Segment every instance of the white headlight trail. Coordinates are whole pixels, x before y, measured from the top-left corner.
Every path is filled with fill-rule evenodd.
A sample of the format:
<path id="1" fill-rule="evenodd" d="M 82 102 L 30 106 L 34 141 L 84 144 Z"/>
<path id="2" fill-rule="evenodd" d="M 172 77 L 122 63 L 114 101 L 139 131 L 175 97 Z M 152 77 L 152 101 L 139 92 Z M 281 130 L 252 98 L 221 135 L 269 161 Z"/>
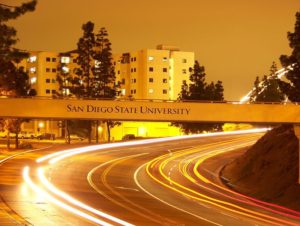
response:
<path id="1" fill-rule="evenodd" d="M 56 199 L 52 196 L 40 188 L 35 184 L 34 184 L 29 175 L 29 168 L 30 167 L 26 166 L 23 171 L 23 177 L 25 181 L 30 187 L 30 188 L 38 194 L 40 194 L 50 202 L 51 202 L 60 207 L 78 216 L 82 217 L 99 225 L 108 226 L 112 226 L 112 225 L 108 223 L 98 219 L 81 211 L 74 208 Z"/>
<path id="2" fill-rule="evenodd" d="M 133 226 L 133 224 L 131 224 L 122 220 L 95 209 L 77 200 L 65 193 L 59 190 L 47 180 L 44 174 L 44 172 L 42 168 L 39 168 L 38 171 L 38 175 L 40 180 L 43 184 L 48 189 L 52 192 L 60 197 L 65 200 L 66 200 L 74 205 L 75 205 L 81 208 L 89 211 L 95 214 L 108 219 L 122 225 L 129 226 Z"/>

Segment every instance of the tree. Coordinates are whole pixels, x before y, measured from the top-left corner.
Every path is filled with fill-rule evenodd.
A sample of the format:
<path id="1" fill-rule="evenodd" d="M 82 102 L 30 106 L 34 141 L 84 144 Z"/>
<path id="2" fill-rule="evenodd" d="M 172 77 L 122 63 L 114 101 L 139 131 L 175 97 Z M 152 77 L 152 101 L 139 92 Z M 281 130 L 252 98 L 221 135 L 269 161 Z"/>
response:
<path id="1" fill-rule="evenodd" d="M 37 2 L 33 0 L 27 3 L 24 3 L 20 6 L 11 6 L 0 3 L 0 95 L 11 96 L 15 97 L 18 96 L 31 96 L 36 95 L 36 91 L 30 88 L 29 77 L 22 67 L 18 67 L 17 64 L 24 58 L 28 56 L 28 53 L 19 50 L 13 47 L 17 41 L 16 34 L 17 34 L 16 30 L 12 27 L 7 25 L 6 23 L 13 19 L 15 19 L 22 15 L 26 13 L 34 10 Z M 16 135 L 16 148 L 18 148 L 18 134 L 21 128 L 21 124 L 27 120 L 23 119 L 10 119 L 4 121 L 5 128 L 8 130 L 8 139 L 9 137 L 9 132 L 14 132 Z M 9 149 L 9 139 L 7 144 Z"/>
<path id="2" fill-rule="evenodd" d="M 178 99 L 182 101 L 224 101 L 224 94 L 223 96 L 224 89 L 221 81 L 217 81 L 217 83 L 212 82 L 209 84 L 206 83 L 205 78 L 206 75 L 204 66 L 200 66 L 199 61 L 195 61 L 194 67 L 190 69 L 190 82 L 188 85 L 186 81 L 183 81 L 182 88 L 180 93 Z M 223 124 L 217 123 L 214 124 L 210 123 L 199 123 L 181 122 L 171 123 L 174 125 L 180 127 L 183 132 L 187 134 L 190 133 L 197 133 L 205 131 L 221 130 Z"/>
<path id="3" fill-rule="evenodd" d="M 78 55 L 76 59 L 76 63 L 80 66 L 75 70 L 75 74 L 79 77 L 77 85 L 75 83 L 76 89 L 73 90 L 73 92 L 77 97 L 86 98 L 92 98 L 92 89 L 91 85 L 93 77 L 94 70 L 92 70 L 92 65 L 94 65 L 95 47 L 96 44 L 94 32 L 94 23 L 89 21 L 85 24 L 83 24 L 82 28 L 83 32 L 83 36 L 79 40 L 77 44 L 77 51 L 76 49 Z M 91 143 L 92 135 L 92 121 L 88 120 L 87 122 L 89 130 L 88 129 L 89 134 L 88 135 L 89 143 Z"/>
<path id="4" fill-rule="evenodd" d="M 90 21 L 85 24 L 82 25 L 83 35 L 79 40 L 77 44 L 77 53 L 78 55 L 76 59 L 76 63 L 78 64 L 79 68 L 76 68 L 75 73 L 75 74 L 79 76 L 79 82 L 78 86 L 75 91 L 74 89 L 74 94 L 79 97 L 81 97 L 90 98 L 92 93 L 90 85 L 92 80 L 93 75 L 92 66 L 94 63 L 95 49 L 95 45 L 94 24 Z"/>
<path id="5" fill-rule="evenodd" d="M 96 49 L 94 59 L 95 57 L 95 63 L 93 68 L 94 74 L 92 85 L 92 98 L 107 98 L 111 99 L 116 97 L 117 93 L 117 89 L 119 86 L 119 84 L 116 84 L 116 80 L 112 58 L 111 48 L 111 44 L 107 36 L 108 36 L 107 30 L 102 27 L 96 36 Z M 110 141 L 110 129 L 115 126 L 120 125 L 120 122 L 108 120 L 102 122 L 106 123 L 108 135 L 108 141 Z M 97 120 L 96 129 L 96 139 L 98 139 L 98 122 Z"/>
<path id="6" fill-rule="evenodd" d="M 281 90 L 279 86 L 280 81 L 276 75 L 277 67 L 275 62 L 273 62 L 270 68 L 270 74 L 267 76 L 263 76 L 263 78 L 261 82 L 260 83 L 259 77 L 256 77 L 256 79 L 254 83 L 254 89 L 251 95 L 250 96 L 250 102 L 281 102 L 285 100 L 285 96 Z"/>
<path id="7" fill-rule="evenodd" d="M 108 34 L 105 28 L 101 28 L 99 32 L 95 35 L 94 32 L 94 24 L 90 21 L 82 25 L 83 35 L 79 40 L 77 44 L 77 49 L 73 52 L 77 53 L 76 62 L 78 66 L 74 71 L 75 75 L 70 73 L 69 71 L 65 72 L 62 70 L 65 65 L 60 65 L 59 71 L 57 78 L 60 85 L 60 93 L 68 92 L 71 95 L 81 98 L 107 98 L 111 99 L 116 97 L 118 85 L 115 81 L 116 80 L 112 58 L 111 48 L 111 44 L 108 38 Z M 88 133 L 89 142 L 91 142 L 92 123 L 96 124 L 96 140 L 98 143 L 98 127 L 99 121 L 94 121 L 87 121 L 89 134 Z M 110 128 L 119 124 L 119 122 L 105 121 L 108 132 L 108 137 L 110 140 Z"/>
<path id="8" fill-rule="evenodd" d="M 290 82 L 280 81 L 280 86 L 281 90 L 285 93 L 290 101 L 295 102 L 300 102 L 300 12 L 299 10 L 296 14 L 296 21 L 295 25 L 294 32 L 288 32 L 288 35 L 289 45 L 292 49 L 292 52 L 290 56 L 284 55 L 283 54 L 280 58 L 281 63 L 283 67 L 287 68 L 291 65 L 292 69 L 289 69 L 286 75 L 286 77 L 289 81 Z"/>

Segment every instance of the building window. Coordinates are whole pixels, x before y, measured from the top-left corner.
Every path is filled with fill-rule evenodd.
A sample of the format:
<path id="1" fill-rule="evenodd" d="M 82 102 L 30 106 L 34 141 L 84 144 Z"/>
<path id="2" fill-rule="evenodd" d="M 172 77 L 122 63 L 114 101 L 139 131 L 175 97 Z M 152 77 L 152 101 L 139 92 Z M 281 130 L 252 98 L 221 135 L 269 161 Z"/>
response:
<path id="1" fill-rule="evenodd" d="M 32 63 L 36 62 L 37 58 L 37 56 L 30 56 L 28 60 L 31 64 Z"/>
<path id="2" fill-rule="evenodd" d="M 167 79 L 165 77 L 163 80 L 163 83 L 167 83 Z"/>
<path id="3" fill-rule="evenodd" d="M 182 59 L 182 63 L 187 63 L 187 59 Z"/>
<path id="4" fill-rule="evenodd" d="M 56 90 L 51 90 L 51 93 L 54 94 L 56 93 Z"/>
<path id="5" fill-rule="evenodd" d="M 154 68 L 153 67 L 149 67 L 149 72 L 153 72 L 154 70 Z"/>
<path id="6" fill-rule="evenodd" d="M 134 78 L 134 82 L 135 84 L 137 80 Z"/>
<path id="7" fill-rule="evenodd" d="M 149 78 L 149 83 L 153 83 L 154 79 L 153 78 Z"/>
<path id="8" fill-rule="evenodd" d="M 138 58 L 134 57 L 134 61 L 138 60 L 136 59 Z"/>
<path id="9" fill-rule="evenodd" d="M 50 83 L 50 79 L 46 79 L 46 81 L 45 79 L 46 83 Z"/>
<path id="10" fill-rule="evenodd" d="M 56 62 L 56 58 L 52 58 L 52 62 Z"/>
<path id="11" fill-rule="evenodd" d="M 32 77 L 30 80 L 30 81 L 31 84 L 35 84 L 37 80 L 37 78 L 36 77 Z"/>
<path id="12" fill-rule="evenodd" d="M 61 57 L 61 63 L 66 63 L 66 64 L 70 63 L 70 57 Z"/>
<path id="13" fill-rule="evenodd" d="M 136 89 L 134 89 L 134 94 L 136 94 Z"/>
<path id="14" fill-rule="evenodd" d="M 167 89 L 163 89 L 163 94 L 167 94 Z"/>
<path id="15" fill-rule="evenodd" d="M 126 90 L 125 89 L 121 89 L 121 95 L 124 96 L 126 95 Z"/>
<path id="16" fill-rule="evenodd" d="M 187 70 L 186 69 L 182 69 L 182 73 L 185 74 L 187 73 Z"/>
<path id="17" fill-rule="evenodd" d="M 70 94 L 70 90 L 65 88 L 63 89 L 62 90 L 63 95 L 69 95 Z"/>
<path id="18" fill-rule="evenodd" d="M 63 66 L 62 69 L 63 73 L 69 73 L 69 68 L 65 66 Z"/>
<path id="19" fill-rule="evenodd" d="M 50 68 L 46 68 L 46 72 L 50 72 Z"/>
<path id="20" fill-rule="evenodd" d="M 167 57 L 163 57 L 162 61 L 165 62 L 167 62 Z"/>
<path id="21" fill-rule="evenodd" d="M 50 94 L 50 90 L 48 89 L 46 89 L 46 94 Z"/>
<path id="22" fill-rule="evenodd" d="M 73 63 L 76 63 L 76 58 L 74 58 L 73 61 Z"/>
<path id="23" fill-rule="evenodd" d="M 147 91 L 151 94 L 154 93 L 154 89 L 151 88 Z"/>
<path id="24" fill-rule="evenodd" d="M 120 70 L 118 70 L 117 73 L 120 74 Z"/>
<path id="25" fill-rule="evenodd" d="M 101 62 L 97 60 L 94 61 L 95 68 L 100 68 Z"/>
<path id="26" fill-rule="evenodd" d="M 134 68 L 134 72 L 136 72 L 136 68 Z"/>
<path id="27" fill-rule="evenodd" d="M 163 68 L 163 72 L 167 72 L 167 68 Z"/>
<path id="28" fill-rule="evenodd" d="M 55 73 L 56 72 L 56 68 L 52 68 L 52 72 Z"/>
<path id="29" fill-rule="evenodd" d="M 46 57 L 46 61 L 49 62 L 51 61 L 51 58 L 50 57 Z"/>
<path id="30" fill-rule="evenodd" d="M 125 79 L 123 77 L 122 82 L 122 84 L 125 85 Z"/>
<path id="31" fill-rule="evenodd" d="M 30 70 L 30 73 L 35 73 L 36 71 L 36 67 L 32 67 L 28 70 Z"/>
<path id="32" fill-rule="evenodd" d="M 52 83 L 56 83 L 56 80 L 54 79 L 52 79 Z"/>
<path id="33" fill-rule="evenodd" d="M 153 61 L 154 59 L 154 57 L 153 56 L 149 56 L 148 59 L 149 61 Z"/>

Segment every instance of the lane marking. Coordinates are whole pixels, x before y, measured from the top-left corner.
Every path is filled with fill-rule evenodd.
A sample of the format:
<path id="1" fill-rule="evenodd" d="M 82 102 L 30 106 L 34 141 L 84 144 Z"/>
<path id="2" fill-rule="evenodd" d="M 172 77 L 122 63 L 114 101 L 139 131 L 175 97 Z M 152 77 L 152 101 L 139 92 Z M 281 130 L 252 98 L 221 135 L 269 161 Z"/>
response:
<path id="1" fill-rule="evenodd" d="M 137 174 L 138 176 L 139 171 L 142 171 L 140 170 L 148 164 L 146 163 L 142 165 L 135 171 L 134 176 L 135 183 L 136 183 L 138 187 L 150 196 L 155 199 L 169 206 L 182 212 L 186 213 L 199 219 L 213 224 L 215 225 L 222 226 L 224 225 L 212 221 L 195 214 L 183 209 L 179 207 L 169 203 L 165 201 L 154 195 L 148 191 L 143 187 L 141 185 L 138 180 Z"/>

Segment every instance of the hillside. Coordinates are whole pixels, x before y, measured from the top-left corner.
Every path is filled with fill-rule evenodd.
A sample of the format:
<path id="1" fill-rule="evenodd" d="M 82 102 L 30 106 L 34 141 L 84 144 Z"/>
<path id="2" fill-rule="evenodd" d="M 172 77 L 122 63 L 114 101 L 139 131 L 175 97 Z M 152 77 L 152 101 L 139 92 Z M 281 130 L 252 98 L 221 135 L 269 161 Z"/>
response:
<path id="1" fill-rule="evenodd" d="M 289 125 L 285 125 L 276 128 L 270 131 L 266 134 L 254 145 L 245 153 L 223 168 L 221 176 L 228 180 L 227 184 L 237 191 L 266 201 L 276 203 L 300 211 L 300 185 L 298 185 L 298 173 L 299 169 L 298 150 L 298 140 L 294 133 L 293 127 Z"/>

